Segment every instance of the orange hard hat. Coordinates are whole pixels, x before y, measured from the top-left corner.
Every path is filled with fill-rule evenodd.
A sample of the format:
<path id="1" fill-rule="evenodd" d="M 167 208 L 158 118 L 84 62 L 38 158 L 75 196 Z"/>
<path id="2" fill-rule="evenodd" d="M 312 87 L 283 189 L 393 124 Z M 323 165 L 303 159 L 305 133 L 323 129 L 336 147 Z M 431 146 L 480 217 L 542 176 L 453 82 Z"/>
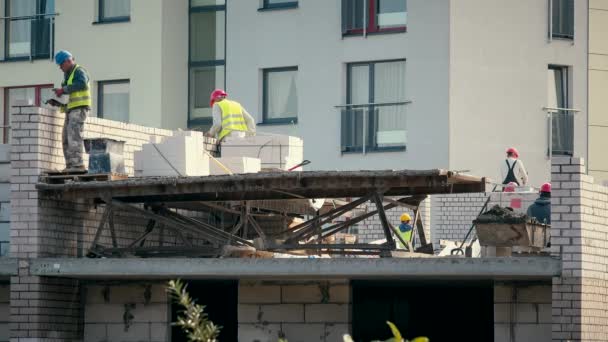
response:
<path id="1" fill-rule="evenodd" d="M 228 94 L 222 89 L 216 89 L 211 93 L 210 98 L 210 107 L 212 107 L 214 103 L 218 100 L 219 97 L 226 97 Z"/>

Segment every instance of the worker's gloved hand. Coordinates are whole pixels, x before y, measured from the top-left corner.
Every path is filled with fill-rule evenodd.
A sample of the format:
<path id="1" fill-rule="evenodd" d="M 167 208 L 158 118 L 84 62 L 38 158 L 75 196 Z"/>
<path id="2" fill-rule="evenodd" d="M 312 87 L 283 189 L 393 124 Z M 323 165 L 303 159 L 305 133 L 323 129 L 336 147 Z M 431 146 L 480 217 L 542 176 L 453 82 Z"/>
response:
<path id="1" fill-rule="evenodd" d="M 61 97 L 64 93 L 64 92 L 63 88 L 56 88 L 58 89 L 54 89 L 55 94 L 57 97 Z"/>

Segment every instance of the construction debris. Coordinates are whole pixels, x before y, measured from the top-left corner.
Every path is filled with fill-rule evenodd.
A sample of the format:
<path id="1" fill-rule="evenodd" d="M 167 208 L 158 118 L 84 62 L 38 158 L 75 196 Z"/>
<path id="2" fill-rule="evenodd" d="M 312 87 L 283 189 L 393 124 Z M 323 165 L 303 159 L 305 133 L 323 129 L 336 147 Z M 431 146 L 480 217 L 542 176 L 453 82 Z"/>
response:
<path id="1" fill-rule="evenodd" d="M 474 222 L 476 224 L 491 223 L 516 224 L 525 223 L 527 220 L 527 215 L 518 213 L 509 208 L 505 208 L 495 205 L 494 207 L 480 215 Z"/>

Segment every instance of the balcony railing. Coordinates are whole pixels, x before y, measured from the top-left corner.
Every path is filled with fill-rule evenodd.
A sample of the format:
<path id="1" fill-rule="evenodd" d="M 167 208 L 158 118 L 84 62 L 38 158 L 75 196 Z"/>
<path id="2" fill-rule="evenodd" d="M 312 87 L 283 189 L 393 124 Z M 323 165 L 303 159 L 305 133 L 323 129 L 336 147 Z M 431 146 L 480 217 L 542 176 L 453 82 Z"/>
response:
<path id="1" fill-rule="evenodd" d="M 54 43 L 54 26 L 55 18 L 59 13 L 37 14 L 24 16 L 0 17 L 0 24 L 5 27 L 4 35 L 0 37 L 2 41 L 0 46 L 4 47 L 4 53 L 0 55 L 0 60 L 29 60 L 45 58 L 53 59 Z"/>
<path id="2" fill-rule="evenodd" d="M 410 101 L 402 102 L 380 103 L 355 104 L 335 106 L 341 109 L 341 149 L 343 153 L 355 152 L 364 154 L 368 152 L 381 151 L 402 151 L 406 149 L 407 136 L 406 113 L 406 106 Z"/>
<path id="3" fill-rule="evenodd" d="M 547 124 L 548 137 L 547 146 L 548 144 L 547 157 L 550 158 L 554 155 L 573 155 L 574 151 L 574 115 L 581 111 L 577 109 L 549 107 L 544 107 L 543 109 L 547 114 L 548 123 Z"/>

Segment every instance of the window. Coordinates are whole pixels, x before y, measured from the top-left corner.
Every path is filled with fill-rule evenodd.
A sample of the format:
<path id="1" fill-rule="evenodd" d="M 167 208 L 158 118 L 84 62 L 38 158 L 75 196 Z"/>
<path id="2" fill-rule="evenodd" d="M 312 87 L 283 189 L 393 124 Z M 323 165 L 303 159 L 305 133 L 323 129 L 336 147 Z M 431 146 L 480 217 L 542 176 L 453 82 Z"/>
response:
<path id="1" fill-rule="evenodd" d="M 383 32 L 403 32 L 406 30 L 407 18 L 407 9 L 406 0 L 342 0 L 342 17 L 343 35 L 356 35 Z"/>
<path id="2" fill-rule="evenodd" d="M 5 88 L 4 95 L 4 116 L 2 134 L 2 143 L 10 143 L 10 136 L 11 114 L 14 110 L 13 106 L 17 105 L 17 101 L 25 101 L 31 103 L 32 105 L 39 106 L 43 105 L 46 101 L 52 97 L 52 85 L 43 85 L 25 86 Z"/>
<path id="3" fill-rule="evenodd" d="M 573 155 L 574 130 L 574 112 L 569 110 L 563 110 L 569 108 L 569 93 L 568 68 L 560 66 L 550 66 L 548 70 L 548 106 L 551 117 L 552 137 L 552 155 Z"/>
<path id="4" fill-rule="evenodd" d="M 99 0 L 99 15 L 98 22 L 122 22 L 130 20 L 130 7 L 131 3 L 130 0 Z"/>
<path id="5" fill-rule="evenodd" d="M 400 151 L 405 150 L 406 138 L 406 119 L 405 106 L 408 102 L 405 98 L 405 60 L 398 60 L 394 61 L 388 61 L 357 63 L 349 64 L 347 68 L 347 105 L 343 106 L 342 115 L 342 152 L 388 151 L 393 150 Z"/>
<path id="6" fill-rule="evenodd" d="M 130 84 L 129 80 L 114 80 L 112 81 L 102 81 L 98 82 L 98 117 L 121 122 L 129 123 L 130 114 Z"/>
<path id="7" fill-rule="evenodd" d="M 52 50 L 52 36 L 54 21 L 53 17 L 54 7 L 54 0 L 5 0 L 5 13 L 8 19 L 4 21 L 5 34 L 4 59 L 22 59 L 49 58 Z"/>
<path id="8" fill-rule="evenodd" d="M 290 0 L 263 0 L 263 9 L 270 9 L 291 8 L 296 8 L 298 5 L 298 1 Z"/>
<path id="9" fill-rule="evenodd" d="M 289 67 L 283 68 L 265 69 L 263 73 L 263 123 L 297 123 L 298 104 L 297 85 L 297 67 Z"/>
<path id="10" fill-rule="evenodd" d="M 212 122 L 212 110 L 209 104 L 209 95 L 214 88 L 225 88 L 226 13 L 225 0 L 191 0 L 190 6 L 189 41 L 189 110 L 188 127 L 193 128 L 208 129 Z"/>
<path id="11" fill-rule="evenodd" d="M 574 0 L 551 0 L 551 33 L 552 37 L 559 38 L 574 39 Z"/>

